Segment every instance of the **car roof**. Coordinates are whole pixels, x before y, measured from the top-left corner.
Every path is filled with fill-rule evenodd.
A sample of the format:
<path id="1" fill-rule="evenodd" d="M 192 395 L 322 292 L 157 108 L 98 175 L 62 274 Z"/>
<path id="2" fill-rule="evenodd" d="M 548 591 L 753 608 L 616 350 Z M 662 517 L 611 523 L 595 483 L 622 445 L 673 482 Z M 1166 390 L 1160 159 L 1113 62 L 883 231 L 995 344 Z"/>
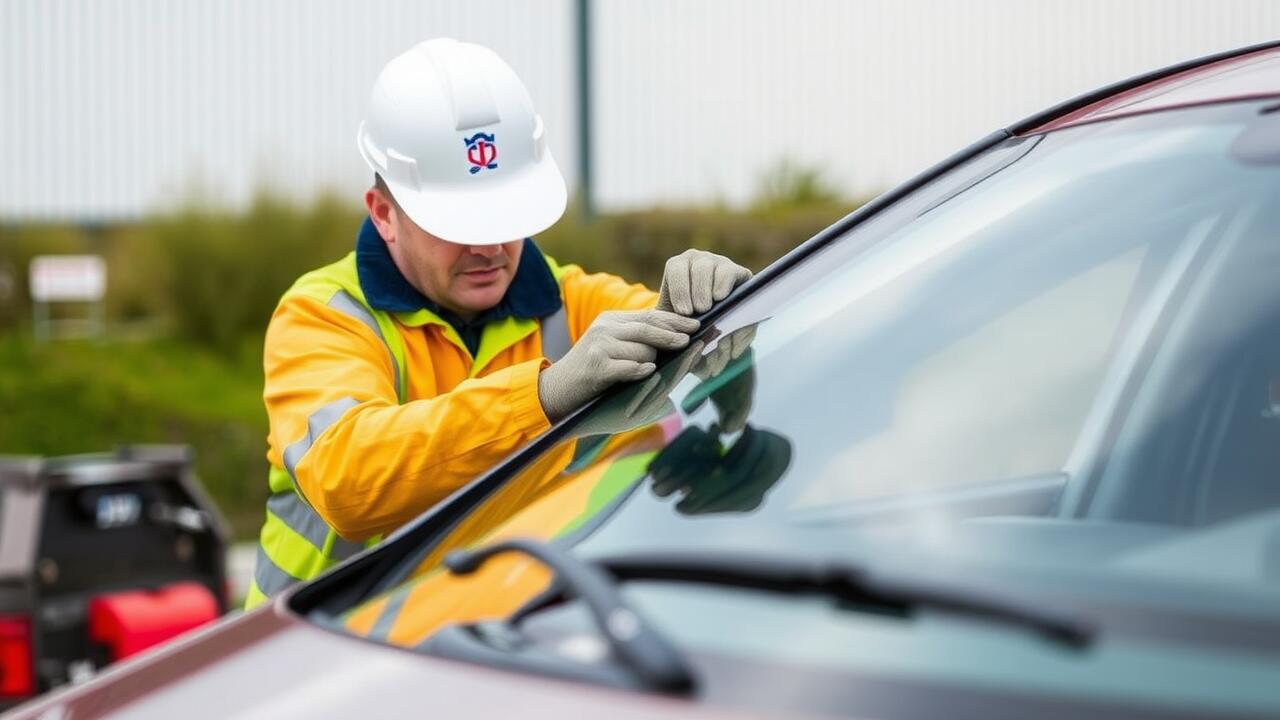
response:
<path id="1" fill-rule="evenodd" d="M 1019 131 L 1019 134 L 1043 133 L 1081 124 L 1125 116 L 1220 102 L 1280 97 L 1280 46 L 1275 43 L 1193 62 L 1188 66 L 1178 66 L 1109 88 L 1112 92 L 1081 106 Z"/>

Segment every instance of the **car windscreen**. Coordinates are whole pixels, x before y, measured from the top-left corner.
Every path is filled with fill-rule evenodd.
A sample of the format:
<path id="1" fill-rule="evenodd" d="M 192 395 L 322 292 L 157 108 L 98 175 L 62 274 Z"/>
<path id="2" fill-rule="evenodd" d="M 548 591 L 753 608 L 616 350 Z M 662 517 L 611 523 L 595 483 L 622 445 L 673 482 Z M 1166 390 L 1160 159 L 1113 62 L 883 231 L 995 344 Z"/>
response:
<path id="1" fill-rule="evenodd" d="M 549 586 L 551 572 L 531 558 L 504 555 L 464 578 L 441 567 L 445 553 L 517 537 L 551 542 L 585 559 L 642 551 L 734 550 L 840 560 L 1017 590 L 1088 610 L 1115 606 L 1264 622 L 1280 619 L 1280 262 L 1280 152 L 1279 124 L 1263 104 L 1236 103 L 1113 120 L 1003 142 L 821 248 L 738 304 L 648 381 L 622 388 L 570 422 L 564 439 L 529 461 L 439 540 L 418 549 L 413 564 L 394 585 L 340 616 L 348 632 L 414 647 L 448 624 L 506 618 Z M 656 604 L 658 621 L 678 636 L 721 638 L 720 651 L 767 654 L 769 645 L 732 637 L 727 608 L 678 593 Z M 868 649 L 815 643 L 805 662 L 838 664 Z"/>

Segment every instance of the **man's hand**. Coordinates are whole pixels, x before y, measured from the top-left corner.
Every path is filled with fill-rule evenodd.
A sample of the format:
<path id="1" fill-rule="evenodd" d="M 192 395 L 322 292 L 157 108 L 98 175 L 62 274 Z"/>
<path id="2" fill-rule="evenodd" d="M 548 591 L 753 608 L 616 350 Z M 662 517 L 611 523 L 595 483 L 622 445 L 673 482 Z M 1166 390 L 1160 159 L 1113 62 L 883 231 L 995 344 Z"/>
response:
<path id="1" fill-rule="evenodd" d="M 648 465 L 654 494 L 663 499 L 677 492 L 683 495 L 674 508 L 683 515 L 699 515 L 731 512 L 740 513 L 755 511 L 789 466 L 792 454 L 791 443 L 782 435 L 745 426 L 735 443 L 724 449 L 720 440 L 721 429 L 713 423 L 707 430 L 694 426 L 688 427 L 668 444 Z"/>
<path id="2" fill-rule="evenodd" d="M 543 370 L 539 376 L 538 389 L 539 399 L 548 418 L 554 423 L 615 383 L 642 379 L 652 374 L 656 366 L 654 361 L 659 350 L 677 350 L 688 345 L 691 335 L 700 326 L 697 320 L 659 310 L 624 312 L 605 312 L 600 315 L 562 359 Z"/>
<path id="3" fill-rule="evenodd" d="M 716 338 L 716 343 L 712 350 L 703 355 L 698 363 L 693 367 L 692 372 L 704 382 L 692 389 L 683 400 L 685 413 L 693 413 L 709 396 L 719 415 L 719 424 L 724 432 L 731 433 L 743 430 L 752 407 L 755 388 L 755 375 L 753 359 L 747 357 L 745 366 L 735 368 L 727 379 L 720 377 L 733 362 L 748 354 L 756 333 L 756 323 L 736 329 L 727 335 Z M 718 332 L 713 327 L 708 334 Z"/>
<path id="4" fill-rule="evenodd" d="M 676 408 L 669 395 L 700 358 L 703 345 L 702 341 L 695 341 L 661 370 L 650 375 L 643 383 L 639 384 L 631 391 L 622 393 L 595 407 L 592 412 L 574 427 L 574 435 L 578 437 L 602 434 L 613 435 L 655 423 L 675 412 Z"/>
<path id="5" fill-rule="evenodd" d="M 657 309 L 690 316 L 707 312 L 717 302 L 727 297 L 733 289 L 753 276 L 751 271 L 725 257 L 701 250 L 691 249 L 668 260 L 665 266 Z"/>
<path id="6" fill-rule="evenodd" d="M 706 380 L 719 376 L 731 362 L 738 359 L 753 343 L 756 333 L 757 324 L 753 323 L 742 327 L 722 337 L 716 338 L 716 344 L 710 352 L 704 354 L 700 362 L 693 367 L 693 373 L 702 380 Z M 718 332 L 713 328 L 710 332 Z"/>

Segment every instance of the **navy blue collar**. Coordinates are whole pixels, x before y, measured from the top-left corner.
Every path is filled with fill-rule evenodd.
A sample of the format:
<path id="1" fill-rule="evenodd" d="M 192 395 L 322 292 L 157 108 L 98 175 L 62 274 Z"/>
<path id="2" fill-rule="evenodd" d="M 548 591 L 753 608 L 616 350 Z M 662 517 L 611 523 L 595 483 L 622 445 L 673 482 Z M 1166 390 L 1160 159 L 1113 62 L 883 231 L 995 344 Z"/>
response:
<path id="1" fill-rule="evenodd" d="M 485 324 L 510 317 L 533 319 L 548 316 L 560 309 L 562 302 L 558 284 L 540 250 L 531 239 L 525 239 L 516 274 L 499 304 L 467 322 L 424 296 L 402 276 L 390 255 L 385 243 L 367 217 L 359 231 L 356 246 L 356 257 L 358 277 L 367 302 L 374 309 L 392 312 L 413 312 L 426 309 L 439 316 L 461 333 L 466 329 L 481 327 Z"/>

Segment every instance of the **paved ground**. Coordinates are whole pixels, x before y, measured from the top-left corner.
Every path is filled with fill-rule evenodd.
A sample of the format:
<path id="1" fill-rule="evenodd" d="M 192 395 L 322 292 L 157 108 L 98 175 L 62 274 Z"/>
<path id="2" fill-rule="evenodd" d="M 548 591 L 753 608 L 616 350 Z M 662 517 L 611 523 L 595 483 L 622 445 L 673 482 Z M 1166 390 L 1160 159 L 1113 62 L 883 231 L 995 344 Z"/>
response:
<path id="1" fill-rule="evenodd" d="M 245 542 L 232 545 L 227 551 L 227 578 L 230 584 L 232 592 L 232 597 L 238 601 L 243 598 L 247 591 L 253 571 L 257 546 L 257 542 Z"/>

